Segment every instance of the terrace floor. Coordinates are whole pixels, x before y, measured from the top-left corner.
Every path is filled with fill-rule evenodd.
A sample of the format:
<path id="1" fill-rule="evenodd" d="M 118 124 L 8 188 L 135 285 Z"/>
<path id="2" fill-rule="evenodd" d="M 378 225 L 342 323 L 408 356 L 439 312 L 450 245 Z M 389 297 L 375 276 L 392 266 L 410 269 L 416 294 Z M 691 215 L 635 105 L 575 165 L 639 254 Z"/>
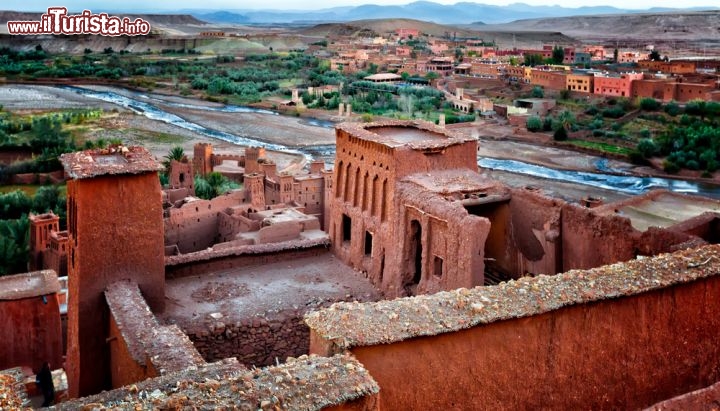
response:
<path id="1" fill-rule="evenodd" d="M 311 309 L 336 301 L 375 301 L 381 299 L 381 295 L 362 274 L 345 265 L 329 252 L 323 255 L 261 265 L 206 273 L 201 276 L 192 276 L 166 280 L 166 310 L 159 317 L 162 322 L 176 324 L 186 331 L 204 329 L 206 322 L 214 321 L 212 314 L 217 318 L 220 313 L 223 322 L 231 323 L 261 315 L 269 317 L 286 310 Z"/>

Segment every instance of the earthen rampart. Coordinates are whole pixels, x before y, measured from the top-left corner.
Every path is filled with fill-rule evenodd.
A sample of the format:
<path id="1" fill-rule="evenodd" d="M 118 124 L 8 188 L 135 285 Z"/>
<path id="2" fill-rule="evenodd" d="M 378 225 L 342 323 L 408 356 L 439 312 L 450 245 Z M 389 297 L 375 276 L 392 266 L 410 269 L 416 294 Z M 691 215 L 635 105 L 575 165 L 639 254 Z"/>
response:
<path id="1" fill-rule="evenodd" d="M 350 355 L 339 355 L 329 358 L 310 356 L 303 356 L 278 366 L 251 370 L 245 369 L 234 360 L 226 360 L 148 380 L 134 385 L 60 404 L 56 407 L 61 410 L 76 410 L 99 405 L 121 409 L 176 409 L 190 407 L 205 409 L 258 409 L 321 410 L 377 410 L 379 387 L 362 365 Z"/>
<path id="2" fill-rule="evenodd" d="M 160 326 L 144 300 L 136 283 L 129 281 L 121 281 L 108 286 L 105 292 L 105 298 L 109 307 L 110 317 L 108 342 L 110 346 L 110 364 L 113 389 L 119 387 L 168 373 L 180 371 L 188 367 L 202 365 L 204 361 L 187 336 L 176 325 Z"/>
<path id="3" fill-rule="evenodd" d="M 481 403 L 489 408 L 520 409 L 544 408 L 559 409 L 626 409 L 648 406 L 665 399 L 720 381 L 720 349 L 716 342 L 720 337 L 720 318 L 711 314 L 720 309 L 720 300 L 712 297 L 720 292 L 720 244 L 582 271 L 574 270 L 563 274 L 510 281 L 496 286 L 467 289 L 374 303 L 340 303 L 305 316 L 311 330 L 311 353 L 329 355 L 344 351 L 351 351 L 381 386 L 381 409 L 429 409 L 462 408 Z M 507 389 L 519 381 L 523 381 L 521 389 Z"/>

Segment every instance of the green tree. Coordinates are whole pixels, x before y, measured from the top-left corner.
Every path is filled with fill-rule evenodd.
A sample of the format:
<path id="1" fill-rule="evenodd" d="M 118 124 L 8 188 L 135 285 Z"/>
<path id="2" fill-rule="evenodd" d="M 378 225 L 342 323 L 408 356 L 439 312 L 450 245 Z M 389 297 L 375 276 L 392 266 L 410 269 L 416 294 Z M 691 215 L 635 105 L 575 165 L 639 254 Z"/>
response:
<path id="1" fill-rule="evenodd" d="M 22 215 L 19 219 L 9 220 L 0 220 L 0 259 L 3 263 L 0 266 L 0 275 L 5 275 L 19 273 L 27 271 L 28 255 L 29 250 L 28 246 L 29 242 L 29 220 L 27 215 Z"/>
<path id="2" fill-rule="evenodd" d="M 531 97 L 536 98 L 543 98 L 544 96 L 544 91 L 542 87 L 540 86 L 534 86 L 531 92 Z"/>
<path id="3" fill-rule="evenodd" d="M 659 61 L 662 59 L 659 52 L 656 50 L 652 50 L 649 54 L 649 60 L 654 61 Z"/>
<path id="4" fill-rule="evenodd" d="M 563 48 L 559 46 L 555 46 L 552 51 L 552 59 L 553 63 L 558 64 L 562 64 L 564 61 L 565 54 Z"/>
<path id="5" fill-rule="evenodd" d="M 524 57 L 524 65 L 527 66 L 533 67 L 543 63 L 543 59 L 542 55 L 538 54 L 525 54 Z"/>

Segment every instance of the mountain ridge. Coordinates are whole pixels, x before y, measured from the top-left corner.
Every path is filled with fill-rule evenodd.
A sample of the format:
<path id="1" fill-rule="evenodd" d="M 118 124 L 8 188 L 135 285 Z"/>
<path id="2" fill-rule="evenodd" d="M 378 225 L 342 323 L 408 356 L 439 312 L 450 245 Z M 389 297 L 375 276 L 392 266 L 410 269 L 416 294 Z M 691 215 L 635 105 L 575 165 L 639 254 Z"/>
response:
<path id="1" fill-rule="evenodd" d="M 416 1 L 402 5 L 379 5 L 368 3 L 352 6 L 344 6 L 311 10 L 254 10 L 248 9 L 226 10 L 196 10 L 186 9 L 179 12 L 189 13 L 202 20 L 214 23 L 236 23 L 249 24 L 323 22 L 345 22 L 357 20 L 392 18 L 404 18 L 434 22 L 440 24 L 470 24 L 479 21 L 489 24 L 498 24 L 507 23 L 518 20 L 541 18 L 579 16 L 603 14 L 628 14 L 662 12 L 674 12 L 712 9 L 711 7 L 691 8 L 666 8 L 656 7 L 644 10 L 622 9 L 610 6 L 586 6 L 575 8 L 556 6 L 533 6 L 521 2 L 500 6 L 485 3 L 461 2 L 450 5 L 445 5 L 428 1 Z"/>

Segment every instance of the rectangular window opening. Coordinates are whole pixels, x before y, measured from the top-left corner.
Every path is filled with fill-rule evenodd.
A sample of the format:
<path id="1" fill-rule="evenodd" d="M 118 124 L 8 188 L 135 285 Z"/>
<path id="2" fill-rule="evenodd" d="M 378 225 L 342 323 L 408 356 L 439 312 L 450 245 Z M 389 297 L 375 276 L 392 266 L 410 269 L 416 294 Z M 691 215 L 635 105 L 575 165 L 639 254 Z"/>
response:
<path id="1" fill-rule="evenodd" d="M 443 258 L 442 258 L 438 256 L 434 256 L 434 270 L 433 272 L 436 277 L 442 277 L 443 271 Z"/>
<path id="2" fill-rule="evenodd" d="M 347 242 L 351 241 L 351 236 L 352 222 L 351 218 L 348 215 L 344 214 L 342 216 L 342 231 L 343 241 L 347 241 Z"/>
<path id="3" fill-rule="evenodd" d="M 366 256 L 370 256 L 372 253 L 372 246 L 373 236 L 369 231 L 365 231 L 365 241 L 364 252 Z"/>

